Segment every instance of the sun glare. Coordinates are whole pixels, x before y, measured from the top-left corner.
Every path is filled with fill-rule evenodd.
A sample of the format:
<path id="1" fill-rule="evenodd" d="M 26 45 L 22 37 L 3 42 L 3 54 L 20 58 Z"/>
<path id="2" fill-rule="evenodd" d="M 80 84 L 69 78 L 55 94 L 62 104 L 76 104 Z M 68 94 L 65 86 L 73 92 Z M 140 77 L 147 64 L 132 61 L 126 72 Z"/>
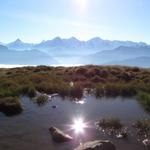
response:
<path id="1" fill-rule="evenodd" d="M 79 119 L 75 119 L 73 125 L 72 124 L 72 129 L 77 133 L 83 133 L 85 128 L 86 128 L 86 122 L 85 124 L 82 118 L 77 118 Z"/>
<path id="2" fill-rule="evenodd" d="M 77 3 L 80 9 L 81 11 L 82 9 L 82 11 L 86 9 L 87 5 L 87 0 L 77 0 Z"/>

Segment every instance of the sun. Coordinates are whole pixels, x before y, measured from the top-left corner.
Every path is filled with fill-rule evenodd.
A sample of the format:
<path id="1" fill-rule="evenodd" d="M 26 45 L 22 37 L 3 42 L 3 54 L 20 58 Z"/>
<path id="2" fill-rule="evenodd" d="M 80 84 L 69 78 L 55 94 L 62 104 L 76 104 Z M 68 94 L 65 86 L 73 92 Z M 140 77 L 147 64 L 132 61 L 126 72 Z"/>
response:
<path id="1" fill-rule="evenodd" d="M 85 10 L 87 8 L 87 4 L 88 0 L 77 0 L 78 8 L 79 6 L 80 10 Z"/>
<path id="2" fill-rule="evenodd" d="M 76 133 L 83 133 L 85 128 L 86 128 L 86 122 L 85 124 L 82 118 L 77 118 L 79 119 L 75 119 L 73 123 L 72 128 L 75 132 Z"/>

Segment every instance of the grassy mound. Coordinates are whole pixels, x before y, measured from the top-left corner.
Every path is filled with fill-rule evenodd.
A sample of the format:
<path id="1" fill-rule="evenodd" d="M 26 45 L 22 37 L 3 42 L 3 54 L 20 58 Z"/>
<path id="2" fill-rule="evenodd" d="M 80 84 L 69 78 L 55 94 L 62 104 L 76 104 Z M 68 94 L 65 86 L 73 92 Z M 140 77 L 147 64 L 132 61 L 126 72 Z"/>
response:
<path id="1" fill-rule="evenodd" d="M 23 108 L 22 108 L 20 100 L 16 97 L 6 97 L 4 98 L 0 98 L 0 111 L 6 114 L 7 115 L 11 115 L 20 114 L 18 113 L 22 112 Z"/>
<path id="2" fill-rule="evenodd" d="M 42 105 L 46 103 L 48 100 L 48 96 L 44 94 L 40 94 L 42 95 L 37 96 L 35 99 L 38 105 Z"/>
<path id="3" fill-rule="evenodd" d="M 117 130 L 122 128 L 123 126 L 123 125 L 120 121 L 119 119 L 115 118 L 111 118 L 107 119 L 103 119 L 99 120 L 96 124 L 97 126 L 103 129 L 112 129 Z"/>

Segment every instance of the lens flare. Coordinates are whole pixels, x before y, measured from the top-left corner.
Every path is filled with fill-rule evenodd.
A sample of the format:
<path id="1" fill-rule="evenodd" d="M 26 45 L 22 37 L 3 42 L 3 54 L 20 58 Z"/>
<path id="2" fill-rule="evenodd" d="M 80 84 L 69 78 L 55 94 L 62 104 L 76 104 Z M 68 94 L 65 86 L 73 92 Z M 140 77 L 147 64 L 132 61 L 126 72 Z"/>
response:
<path id="1" fill-rule="evenodd" d="M 82 118 L 77 118 L 79 119 L 75 119 L 73 125 L 72 124 L 72 129 L 77 133 L 83 133 L 85 128 L 86 128 L 86 122 L 85 124 Z"/>

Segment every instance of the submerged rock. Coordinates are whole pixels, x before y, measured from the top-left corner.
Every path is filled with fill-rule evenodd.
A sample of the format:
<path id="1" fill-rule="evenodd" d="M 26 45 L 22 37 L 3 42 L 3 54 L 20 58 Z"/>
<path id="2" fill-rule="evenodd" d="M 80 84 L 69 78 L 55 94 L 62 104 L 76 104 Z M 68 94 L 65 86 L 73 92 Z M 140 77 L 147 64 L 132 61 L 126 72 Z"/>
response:
<path id="1" fill-rule="evenodd" d="M 110 142 L 111 141 L 105 140 L 97 140 L 95 141 L 91 141 L 84 143 L 80 145 L 76 148 L 73 150 L 116 150 L 115 145 Z"/>
<path id="2" fill-rule="evenodd" d="M 69 135 L 65 133 L 59 129 L 55 127 L 50 127 L 49 130 L 51 134 L 54 141 L 57 142 L 67 142 L 73 140 L 73 138 Z"/>
<path id="3" fill-rule="evenodd" d="M 55 109 L 58 107 L 55 105 L 53 105 L 52 108 Z"/>

